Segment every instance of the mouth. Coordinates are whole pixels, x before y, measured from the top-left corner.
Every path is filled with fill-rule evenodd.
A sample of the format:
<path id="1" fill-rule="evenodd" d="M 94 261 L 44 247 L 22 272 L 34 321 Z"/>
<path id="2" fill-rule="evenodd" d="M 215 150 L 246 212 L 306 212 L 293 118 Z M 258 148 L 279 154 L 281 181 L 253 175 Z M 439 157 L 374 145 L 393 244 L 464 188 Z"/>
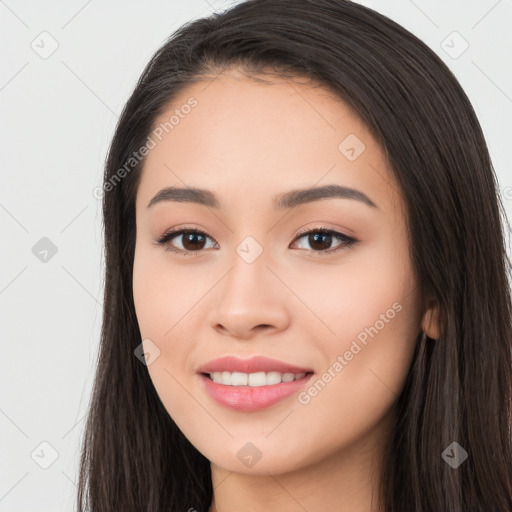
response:
<path id="1" fill-rule="evenodd" d="M 219 372 L 223 373 L 227 372 L 232 373 L 250 374 L 259 373 L 275 373 L 286 374 L 290 373 L 294 375 L 302 373 L 312 372 L 314 368 L 304 367 L 300 367 L 290 363 L 283 361 L 258 355 L 248 359 L 244 359 L 236 356 L 228 355 L 212 360 L 198 368 L 195 372 L 211 375 Z"/>
<path id="2" fill-rule="evenodd" d="M 310 376 L 315 372 L 286 373 L 276 372 L 260 372 L 250 373 L 222 371 L 220 371 L 200 374 L 217 384 L 236 387 L 263 387 L 277 385 L 283 383 L 294 382 Z"/>
<path id="3" fill-rule="evenodd" d="M 312 377 L 315 372 L 301 372 L 296 374 L 288 373 L 282 374 L 278 372 L 258 372 L 249 374 L 238 372 L 229 372 L 199 373 L 201 381 L 207 394 L 218 404 L 226 408 L 240 412 L 255 412 L 265 409 L 294 395 L 301 391 Z"/>

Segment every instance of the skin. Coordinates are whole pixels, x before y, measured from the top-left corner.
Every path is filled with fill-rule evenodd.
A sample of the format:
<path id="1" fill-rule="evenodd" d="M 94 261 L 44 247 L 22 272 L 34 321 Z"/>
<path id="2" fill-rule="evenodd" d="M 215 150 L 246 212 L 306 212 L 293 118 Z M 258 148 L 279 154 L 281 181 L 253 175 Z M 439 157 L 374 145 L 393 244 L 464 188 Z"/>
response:
<path id="1" fill-rule="evenodd" d="M 405 205 L 383 151 L 356 114 L 326 90 L 301 81 L 271 77 L 272 85 L 255 82 L 233 68 L 186 88 L 156 123 L 163 122 L 192 96 L 199 102 L 147 155 L 136 199 L 137 232 L 133 280 L 134 302 L 143 341 L 149 339 L 161 352 L 147 368 L 162 403 L 187 438 L 211 463 L 214 498 L 210 511 L 275 511 L 332 510 L 356 512 L 379 511 L 378 482 L 381 475 L 382 454 L 395 422 L 394 405 L 409 370 L 416 340 L 421 328 L 434 338 L 438 336 L 435 308 L 422 308 L 410 259 L 405 219 Z M 362 348 L 306 405 L 295 394 L 259 412 L 240 412 L 218 405 L 205 391 L 196 370 L 201 365 L 218 357 L 263 355 L 315 370 L 314 382 L 326 372 L 368 326 L 373 326 L 395 303 L 402 308 Z M 335 184 L 360 190 L 376 204 L 374 208 L 351 198 L 324 199 L 283 211 L 274 210 L 272 198 L 291 189 Z M 154 240 L 173 227 L 196 228 L 208 234 L 198 254 L 185 256 L 167 251 Z M 188 202 L 162 202 L 146 207 L 160 189 L 171 186 L 206 188 L 217 195 L 222 206 L 220 210 Z M 315 251 L 307 235 L 296 238 L 299 229 L 329 227 L 358 240 L 351 247 L 334 237 Z M 365 144 L 365 150 L 352 162 L 337 147 L 351 133 Z M 252 236 L 263 251 L 250 265 L 235 250 L 247 236 Z M 251 467 L 246 467 L 236 455 L 249 441 L 257 447 L 262 457 Z M 181 234 L 167 244 L 184 250 L 193 248 Z"/>

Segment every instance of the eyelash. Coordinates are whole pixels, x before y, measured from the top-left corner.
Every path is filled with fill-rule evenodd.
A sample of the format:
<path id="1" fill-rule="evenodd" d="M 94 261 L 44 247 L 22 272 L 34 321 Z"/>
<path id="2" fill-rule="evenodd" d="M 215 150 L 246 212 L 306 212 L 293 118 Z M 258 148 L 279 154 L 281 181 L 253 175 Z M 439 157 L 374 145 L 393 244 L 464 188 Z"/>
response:
<path id="1" fill-rule="evenodd" d="M 324 251 L 307 250 L 317 256 L 321 256 L 336 253 L 345 248 L 350 248 L 359 241 L 333 229 L 326 227 L 322 227 L 299 232 L 295 237 L 294 242 L 306 235 L 316 233 L 331 235 L 342 242 L 337 248 Z M 194 228 L 176 228 L 167 231 L 160 237 L 155 240 L 156 245 L 160 246 L 164 246 L 166 251 L 184 255 L 185 256 L 193 256 L 205 250 L 203 249 L 196 251 L 185 251 L 181 249 L 175 248 L 168 244 L 172 239 L 184 234 L 190 233 L 197 234 L 212 240 L 218 245 L 218 243 L 204 232 Z"/>

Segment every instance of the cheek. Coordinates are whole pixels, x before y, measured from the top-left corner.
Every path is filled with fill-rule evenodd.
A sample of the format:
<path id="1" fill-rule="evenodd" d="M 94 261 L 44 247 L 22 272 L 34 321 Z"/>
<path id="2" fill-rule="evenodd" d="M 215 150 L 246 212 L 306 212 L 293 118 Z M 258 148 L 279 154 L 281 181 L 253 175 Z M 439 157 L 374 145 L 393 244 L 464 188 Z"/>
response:
<path id="1" fill-rule="evenodd" d="M 155 327 L 154 317 L 155 309 L 155 293 L 158 293 L 158 289 L 155 290 L 156 273 L 151 269 L 153 268 L 147 251 L 141 250 L 138 243 L 135 250 L 133 270 L 133 297 L 136 314 L 142 338 L 151 338 L 157 334 Z"/>
<path id="2" fill-rule="evenodd" d="M 355 423 L 361 421 L 360 427 L 385 413 L 399 393 L 410 367 L 419 326 L 419 313 L 413 275 L 405 247 L 397 243 L 361 251 L 337 271 L 323 277 L 315 274 L 315 279 L 308 279 L 299 292 L 310 299 L 311 309 L 319 312 L 322 321 L 321 336 L 305 325 L 310 331 L 308 338 L 316 340 L 317 350 L 323 354 L 324 367 L 317 386 L 305 395 L 303 402 L 316 401 L 318 407 L 328 409 L 329 405 L 336 404 L 341 418 L 348 410 Z"/>
<path id="3" fill-rule="evenodd" d="M 158 249 L 136 246 L 133 270 L 133 296 L 136 313 L 142 337 L 153 337 L 162 339 L 170 335 L 170 331 L 179 320 L 191 306 L 199 288 L 195 283 L 191 270 L 181 271 L 177 269 L 172 271 L 163 249 Z"/>
<path id="4" fill-rule="evenodd" d="M 200 277 L 192 266 L 181 272 L 178 267 L 171 269 L 168 259 L 160 251 L 136 246 L 133 271 L 133 296 L 136 315 L 142 340 L 149 340 L 157 347 L 159 354 L 148 367 L 148 371 L 158 394 L 169 411 L 179 414 L 184 403 L 181 385 L 192 375 L 193 370 L 191 366 L 190 354 L 194 347 L 192 323 L 197 323 L 200 298 L 206 294 L 211 284 Z"/>
<path id="5" fill-rule="evenodd" d="M 402 389 L 412 361 L 416 331 L 414 303 L 394 301 L 400 294 L 399 289 L 385 296 L 367 296 L 365 301 L 351 304 L 347 302 L 347 309 L 338 311 L 338 317 L 332 317 L 332 325 L 337 336 L 317 337 L 317 353 L 323 352 L 324 365 L 305 390 L 298 396 L 299 408 L 295 417 L 295 427 L 299 432 L 298 438 L 315 447 L 315 452 L 328 454 L 333 445 L 348 446 L 382 426 L 385 418 L 392 414 L 392 407 Z M 292 437 L 283 439 L 283 449 L 292 452 L 294 441 Z M 316 422 L 306 421 L 311 417 L 317 418 Z M 301 417 L 307 427 L 306 431 L 302 424 Z"/>
<path id="6" fill-rule="evenodd" d="M 345 254 L 338 265 L 319 265 L 314 268 L 304 268 L 298 273 L 292 269 L 283 270 L 284 280 L 293 283 L 293 289 L 313 314 L 304 316 L 304 324 L 307 320 L 319 330 L 316 339 L 321 339 L 329 351 L 337 350 L 359 335 L 364 340 L 366 329 L 376 325 L 380 338 L 386 338 L 386 333 L 402 331 L 402 335 L 415 325 L 416 320 L 414 279 L 404 240 L 384 236 L 370 244 L 362 245 Z M 406 326 L 405 332 L 402 325 Z"/>

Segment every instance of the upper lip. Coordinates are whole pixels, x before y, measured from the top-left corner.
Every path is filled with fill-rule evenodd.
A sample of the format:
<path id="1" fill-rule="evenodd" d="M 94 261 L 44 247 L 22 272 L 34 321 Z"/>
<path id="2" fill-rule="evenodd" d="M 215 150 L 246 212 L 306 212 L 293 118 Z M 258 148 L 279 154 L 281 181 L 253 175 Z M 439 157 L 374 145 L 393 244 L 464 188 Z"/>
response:
<path id="1" fill-rule="evenodd" d="M 225 371 L 230 372 L 238 372 L 250 374 L 251 373 L 264 372 L 295 373 L 293 374 L 313 372 L 313 370 L 308 368 L 302 368 L 282 361 L 261 356 L 257 356 L 247 359 L 243 359 L 232 356 L 227 356 L 212 360 L 199 367 L 197 373 L 209 373 Z"/>

